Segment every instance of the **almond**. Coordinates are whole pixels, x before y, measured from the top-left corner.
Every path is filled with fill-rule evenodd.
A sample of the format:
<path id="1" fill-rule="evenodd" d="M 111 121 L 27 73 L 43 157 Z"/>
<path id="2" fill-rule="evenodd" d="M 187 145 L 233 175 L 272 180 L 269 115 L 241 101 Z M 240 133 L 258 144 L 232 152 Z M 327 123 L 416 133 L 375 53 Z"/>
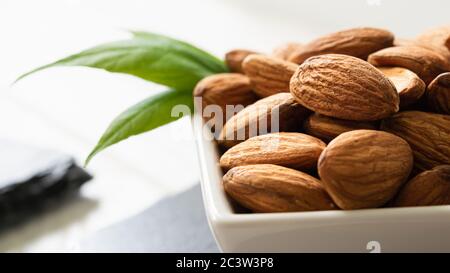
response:
<path id="1" fill-rule="evenodd" d="M 325 116 L 315 113 L 306 120 L 304 124 L 304 129 L 307 134 L 314 136 L 328 143 L 329 142 L 341 134 L 347 132 L 355 130 L 363 129 L 367 129 L 376 130 L 377 128 L 376 124 L 372 122 L 356 121 L 343 120 Z"/>
<path id="2" fill-rule="evenodd" d="M 283 167 L 274 165 L 261 164 L 259 165 L 251 165 L 236 167 L 227 172 L 223 179 L 223 185 L 226 193 L 241 205 L 255 212 L 265 213 L 282 212 L 317 211 L 322 210 L 334 210 L 336 207 L 327 193 L 324 189 L 319 180 L 309 175 L 298 171 Z"/>
<path id="3" fill-rule="evenodd" d="M 299 66 L 291 80 L 290 87 L 291 92 L 297 101 L 305 107 L 313 111 L 324 115 L 347 120 L 372 121 L 381 119 L 391 115 L 399 110 L 399 96 L 395 87 L 390 80 L 383 75 L 380 71 L 368 63 L 357 58 L 345 55 L 330 54 L 312 57 Z"/>
<path id="4" fill-rule="evenodd" d="M 314 168 L 321 153 L 325 149 L 326 144 L 314 137 L 299 133 L 273 133 L 254 137 L 233 147 L 223 154 L 220 160 L 220 164 L 222 168 L 227 170 L 239 166 L 257 164 L 271 164 L 278 165 L 300 170 L 306 170 Z"/>
<path id="5" fill-rule="evenodd" d="M 399 37 L 395 38 L 393 46 L 394 45 L 395 47 L 404 46 L 412 46 L 417 45 L 417 41 L 413 40 L 414 39 L 398 38 Z"/>
<path id="6" fill-rule="evenodd" d="M 295 53 L 295 52 L 303 49 L 304 45 L 303 45 L 299 43 L 291 42 L 282 45 L 274 49 L 272 53 L 272 56 L 285 60 L 289 60 L 291 57 L 291 55 Z"/>
<path id="7" fill-rule="evenodd" d="M 370 54 L 379 50 L 393 45 L 394 37 L 392 33 L 385 30 L 374 28 L 355 28 L 326 35 L 315 40 L 307 44 L 292 54 L 288 60 L 295 63 L 300 64 L 309 58 L 313 56 L 327 54 L 331 53 L 348 55 L 360 58 L 366 60 Z"/>
<path id="8" fill-rule="evenodd" d="M 269 133 L 297 131 L 309 113 L 310 112 L 296 102 L 290 93 L 281 93 L 260 100 L 253 104 L 248 106 L 227 121 L 219 137 L 218 142 L 223 146 L 229 148 L 238 144 L 252 137 Z M 272 128 L 272 118 L 274 123 L 278 123 L 278 128 Z M 272 116 L 278 112 L 278 117 Z"/>
<path id="9" fill-rule="evenodd" d="M 225 61 L 230 70 L 230 71 L 238 73 L 243 73 L 242 68 L 242 63 L 245 58 L 249 55 L 253 54 L 257 54 L 256 52 L 244 49 L 234 49 L 236 50 L 229 51 L 225 56 Z"/>
<path id="10" fill-rule="evenodd" d="M 416 46 L 425 48 L 433 51 L 439 54 L 450 62 L 450 50 L 449 50 L 445 47 L 440 47 L 432 44 L 427 41 L 414 40 L 410 39 L 396 39 L 394 42 L 394 46 Z"/>
<path id="11" fill-rule="evenodd" d="M 440 165 L 450 164 L 450 116 L 416 111 L 406 111 L 397 114 L 383 121 L 381 127 L 382 130 L 392 133 L 406 140 L 413 150 L 415 162 L 415 167 L 420 170 L 429 170 Z"/>
<path id="12" fill-rule="evenodd" d="M 194 90 L 194 96 L 202 98 L 202 110 L 209 105 L 217 105 L 222 109 L 223 115 L 216 118 L 221 118 L 223 123 L 227 120 L 226 105 L 234 105 L 232 106 L 240 105 L 247 106 L 253 103 L 257 100 L 257 96 L 252 90 L 249 79 L 245 75 L 234 73 L 223 73 L 209 76 L 201 80 L 196 86 Z"/>
<path id="13" fill-rule="evenodd" d="M 257 95 L 261 97 L 267 97 L 282 92 L 289 92 L 289 83 L 291 78 L 298 66 L 296 64 L 279 59 L 279 58 L 261 55 L 249 55 L 244 61 L 242 65 L 245 73 L 250 79 L 254 90 Z"/>
<path id="14" fill-rule="evenodd" d="M 434 112 L 445 114 L 450 114 L 450 73 L 443 73 L 431 82 L 427 89 L 426 95 L 427 103 L 428 108 Z"/>
<path id="15" fill-rule="evenodd" d="M 379 70 L 394 83 L 395 86 L 400 98 L 400 107 L 403 108 L 417 102 L 421 98 L 425 91 L 426 87 L 425 83 L 414 73 L 407 69 L 399 67 L 380 67 Z"/>
<path id="16" fill-rule="evenodd" d="M 413 156 L 408 143 L 395 135 L 380 131 L 366 130 L 358 130 L 341 134 L 329 144 L 319 158 L 318 169 L 321 180 L 327 191 L 338 206 L 343 209 L 349 210 L 381 207 L 393 198 L 410 174 L 413 164 Z"/>
<path id="17" fill-rule="evenodd" d="M 418 175 L 405 185 L 400 192 L 393 203 L 393 206 L 400 207 L 423 206 L 450 205 L 450 165 L 444 165 L 433 168 L 432 170 L 426 171 Z"/>
<path id="18" fill-rule="evenodd" d="M 401 47 L 393 47 L 384 49 L 374 53 L 369 56 L 368 61 L 373 65 L 381 67 L 382 66 L 391 66 L 407 68 L 418 75 L 427 85 L 436 77 L 440 74 L 445 72 L 450 71 L 450 63 L 441 55 L 429 49 L 417 46 L 403 46 Z"/>
<path id="19" fill-rule="evenodd" d="M 423 44 L 432 46 L 438 50 L 442 55 L 446 57 L 450 63 L 450 25 L 446 26 L 443 26 L 428 30 L 422 34 L 417 37 L 417 41 Z"/>

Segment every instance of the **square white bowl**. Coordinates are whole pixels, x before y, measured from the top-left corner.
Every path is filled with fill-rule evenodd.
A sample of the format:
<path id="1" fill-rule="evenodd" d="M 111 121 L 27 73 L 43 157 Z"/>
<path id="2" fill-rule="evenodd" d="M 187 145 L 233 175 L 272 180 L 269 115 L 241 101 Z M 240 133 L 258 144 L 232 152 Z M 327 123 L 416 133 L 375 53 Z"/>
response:
<path id="1" fill-rule="evenodd" d="M 222 187 L 222 179 L 223 173 L 219 165 L 219 154 L 215 141 L 211 140 L 212 136 L 205 127 L 201 116 L 197 111 L 192 118 L 201 174 L 201 184 L 204 204 L 210 227 L 221 250 L 225 252 L 398 252 L 450 252 L 450 206 L 421 207 L 409 208 L 389 208 L 353 211 L 331 211 L 288 213 L 256 214 L 235 213 Z"/>

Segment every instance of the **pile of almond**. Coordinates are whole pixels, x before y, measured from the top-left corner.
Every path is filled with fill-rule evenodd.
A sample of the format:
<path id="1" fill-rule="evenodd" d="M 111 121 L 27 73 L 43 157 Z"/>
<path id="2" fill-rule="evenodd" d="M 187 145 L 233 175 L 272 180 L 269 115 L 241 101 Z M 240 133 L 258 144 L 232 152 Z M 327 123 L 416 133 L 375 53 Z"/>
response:
<path id="1" fill-rule="evenodd" d="M 338 209 L 349 210 L 388 207 L 450 205 L 450 26 L 432 29 L 412 40 L 396 39 L 390 31 L 373 28 L 356 28 L 326 35 L 306 44 L 290 43 L 277 48 L 270 54 L 262 54 L 246 50 L 233 50 L 226 55 L 226 62 L 232 72 L 208 77 L 199 82 L 193 94 L 202 98 L 202 108 L 216 104 L 226 112 L 225 108 L 230 105 L 244 105 L 244 109 L 231 116 L 216 116 L 207 119 L 226 123 L 220 130 L 218 143 L 223 153 L 220 159 L 220 165 L 224 171 L 223 188 L 234 202 L 256 213 L 332 210 Z M 279 123 L 275 129 L 270 121 L 274 112 Z M 250 130 L 265 123 L 269 130 Z"/>

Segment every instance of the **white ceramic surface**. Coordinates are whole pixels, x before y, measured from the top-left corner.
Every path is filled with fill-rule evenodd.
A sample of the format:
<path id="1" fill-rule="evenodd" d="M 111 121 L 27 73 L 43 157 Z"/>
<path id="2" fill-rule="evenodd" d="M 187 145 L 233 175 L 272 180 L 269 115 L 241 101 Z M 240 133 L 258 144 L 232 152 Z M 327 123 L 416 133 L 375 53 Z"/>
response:
<path id="1" fill-rule="evenodd" d="M 218 163 L 219 156 L 215 143 L 204 137 L 202 118 L 197 112 L 193 118 L 193 124 L 197 145 L 204 202 L 210 226 L 221 249 L 225 252 L 380 252 L 450 252 L 450 206 L 362 210 L 358 211 L 338 211 L 262 214 L 238 214 L 233 212 L 221 185 L 222 173 Z"/>

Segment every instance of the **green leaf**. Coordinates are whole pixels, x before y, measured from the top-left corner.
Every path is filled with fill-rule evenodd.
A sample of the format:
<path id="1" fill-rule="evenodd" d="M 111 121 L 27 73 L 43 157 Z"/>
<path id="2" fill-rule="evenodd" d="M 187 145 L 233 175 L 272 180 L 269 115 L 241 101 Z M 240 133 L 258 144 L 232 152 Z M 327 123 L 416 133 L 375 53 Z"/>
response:
<path id="1" fill-rule="evenodd" d="M 87 165 L 92 158 L 98 153 L 108 147 L 132 136 L 140 134 L 151 130 L 163 125 L 179 119 L 181 116 L 173 116 L 172 114 L 173 106 L 182 105 L 192 113 L 193 109 L 193 99 L 190 92 L 186 92 L 173 90 L 170 90 L 165 92 L 152 96 L 137 104 L 131 107 L 119 115 L 110 125 L 104 133 L 98 143 L 87 158 L 85 164 Z"/>
<path id="2" fill-rule="evenodd" d="M 35 69 L 19 77 L 15 82 L 31 74 L 44 69 L 57 66 L 84 66 L 102 69 L 112 72 L 116 72 L 129 74 L 160 84 L 179 90 L 191 90 L 199 80 L 209 75 L 228 71 L 225 64 L 217 58 L 206 52 L 187 43 L 161 35 L 143 32 L 132 32 L 133 36 L 131 39 L 113 42 L 101 45 L 81 52 L 62 59 L 55 62 Z"/>

